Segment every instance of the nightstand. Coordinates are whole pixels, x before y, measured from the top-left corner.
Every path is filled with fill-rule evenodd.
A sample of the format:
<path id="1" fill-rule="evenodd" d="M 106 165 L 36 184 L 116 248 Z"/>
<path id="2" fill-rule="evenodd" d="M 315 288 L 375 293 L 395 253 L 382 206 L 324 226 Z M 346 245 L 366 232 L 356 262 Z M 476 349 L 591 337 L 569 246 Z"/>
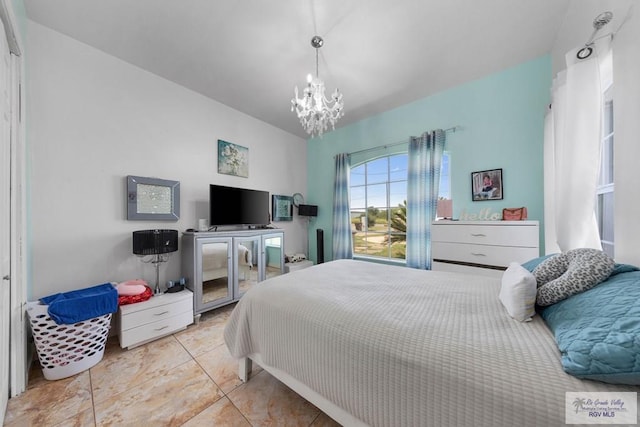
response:
<path id="1" fill-rule="evenodd" d="M 156 295 L 147 301 L 120 306 L 118 310 L 118 327 L 120 347 L 130 349 L 184 329 L 194 321 L 193 306 L 193 294 L 188 288 L 179 292 Z"/>

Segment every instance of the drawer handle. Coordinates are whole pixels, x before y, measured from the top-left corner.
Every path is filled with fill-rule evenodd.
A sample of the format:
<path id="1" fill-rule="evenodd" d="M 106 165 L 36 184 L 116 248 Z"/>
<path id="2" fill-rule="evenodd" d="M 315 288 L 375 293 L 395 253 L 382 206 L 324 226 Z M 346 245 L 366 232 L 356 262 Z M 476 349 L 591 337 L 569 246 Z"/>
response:
<path id="1" fill-rule="evenodd" d="M 486 235 L 482 233 L 471 233 L 471 236 L 474 237 L 486 237 Z"/>
<path id="2" fill-rule="evenodd" d="M 168 328 L 170 326 L 166 325 L 168 326 L 164 326 L 160 328 L 156 328 L 155 331 L 160 331 Z"/>
<path id="3" fill-rule="evenodd" d="M 164 315 L 170 312 L 168 310 L 160 313 L 153 314 L 156 316 L 159 316 Z"/>
<path id="4" fill-rule="evenodd" d="M 486 254 L 480 253 L 470 253 L 474 256 L 486 256 Z"/>

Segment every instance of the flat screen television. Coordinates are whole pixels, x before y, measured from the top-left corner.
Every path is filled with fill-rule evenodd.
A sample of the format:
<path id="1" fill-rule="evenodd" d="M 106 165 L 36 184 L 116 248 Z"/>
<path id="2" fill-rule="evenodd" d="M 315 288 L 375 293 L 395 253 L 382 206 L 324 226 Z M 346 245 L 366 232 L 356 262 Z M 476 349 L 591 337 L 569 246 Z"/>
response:
<path id="1" fill-rule="evenodd" d="M 223 186 L 210 184 L 210 226 L 235 225 L 250 225 L 259 226 L 270 224 L 269 207 L 269 192 L 265 191 Z"/>

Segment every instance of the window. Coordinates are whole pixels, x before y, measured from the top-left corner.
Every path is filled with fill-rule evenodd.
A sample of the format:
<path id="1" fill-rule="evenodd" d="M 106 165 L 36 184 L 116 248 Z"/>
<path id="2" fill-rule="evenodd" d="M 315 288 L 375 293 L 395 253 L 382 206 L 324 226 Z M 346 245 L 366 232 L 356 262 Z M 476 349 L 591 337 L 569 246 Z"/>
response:
<path id="1" fill-rule="evenodd" d="M 613 159 L 614 149 L 614 133 L 612 88 L 610 84 L 604 93 L 602 149 L 600 174 L 596 194 L 597 199 L 596 204 L 596 214 L 601 242 L 603 250 L 610 256 L 614 258 L 614 163 Z"/>
<path id="2" fill-rule="evenodd" d="M 350 203 L 351 220 L 354 240 L 354 256 L 367 256 L 400 261 L 405 259 L 406 245 L 406 211 L 408 154 L 402 153 L 374 159 L 351 168 L 350 183 L 351 198 Z M 450 163 L 449 154 L 444 152 L 442 162 L 439 197 L 450 198 Z"/>

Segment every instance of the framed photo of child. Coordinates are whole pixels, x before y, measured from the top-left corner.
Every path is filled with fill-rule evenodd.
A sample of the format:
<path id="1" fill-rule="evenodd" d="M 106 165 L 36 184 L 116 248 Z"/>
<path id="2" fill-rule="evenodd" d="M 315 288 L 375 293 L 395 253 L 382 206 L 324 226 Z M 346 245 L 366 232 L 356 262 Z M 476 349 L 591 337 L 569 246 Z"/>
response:
<path id="1" fill-rule="evenodd" d="M 499 200 L 503 199 L 503 184 L 502 169 L 491 169 L 493 170 L 488 170 L 473 172 L 471 174 L 472 200 L 476 201 Z"/>

